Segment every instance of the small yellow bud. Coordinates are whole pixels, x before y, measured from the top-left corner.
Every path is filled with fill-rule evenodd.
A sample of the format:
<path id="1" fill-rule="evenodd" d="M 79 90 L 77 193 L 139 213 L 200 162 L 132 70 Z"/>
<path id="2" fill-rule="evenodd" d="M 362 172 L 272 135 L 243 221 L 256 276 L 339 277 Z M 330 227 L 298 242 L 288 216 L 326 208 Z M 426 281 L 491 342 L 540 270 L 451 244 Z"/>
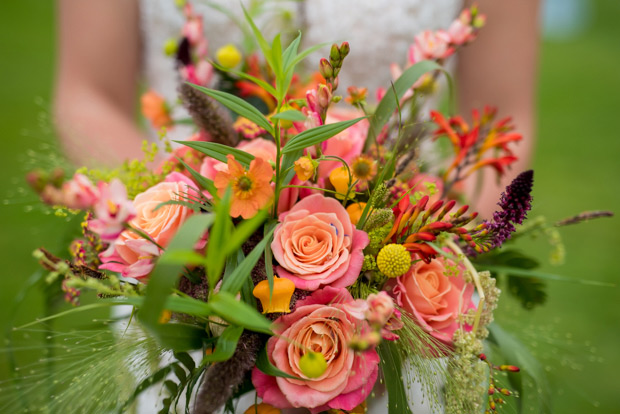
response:
<path id="1" fill-rule="evenodd" d="M 321 376 L 326 371 L 327 367 L 327 363 L 323 355 L 317 352 L 309 351 L 300 358 L 299 363 L 299 367 L 304 375 L 309 378 L 317 378 Z"/>
<path id="2" fill-rule="evenodd" d="M 239 64 L 242 58 L 240 51 L 232 44 L 229 44 L 218 49 L 216 53 L 216 59 L 218 63 L 222 66 L 226 68 L 233 68 Z"/>
<path id="3" fill-rule="evenodd" d="M 411 255 L 402 244 L 388 244 L 381 249 L 378 254 L 376 260 L 377 266 L 382 273 L 391 278 L 395 278 L 405 274 L 411 268 Z"/>
<path id="4" fill-rule="evenodd" d="M 299 180 L 303 182 L 309 180 L 314 176 L 315 172 L 316 164 L 315 166 L 316 161 L 312 160 L 311 156 L 304 156 L 296 160 L 294 164 L 294 169 Z"/>
<path id="5" fill-rule="evenodd" d="M 367 203 L 363 202 L 358 202 L 356 203 L 350 204 L 346 209 L 352 223 L 352 224 L 357 225 L 360 219 L 364 209 L 365 208 Z"/>
<path id="6" fill-rule="evenodd" d="M 158 321 L 160 324 L 164 324 L 169 322 L 171 319 L 172 313 L 168 310 L 163 310 L 160 316 Z"/>
<path id="7" fill-rule="evenodd" d="M 281 410 L 268 404 L 264 403 L 259 403 L 261 404 L 255 404 L 249 407 L 244 413 L 245 414 L 281 414 Z"/>
<path id="8" fill-rule="evenodd" d="M 167 40 L 164 44 L 164 45 L 163 49 L 166 56 L 172 56 L 176 54 L 178 49 L 178 44 L 176 39 L 172 38 Z"/>
<path id="9" fill-rule="evenodd" d="M 337 193 L 336 196 L 339 199 L 344 199 L 349 187 L 350 182 L 350 178 L 347 169 L 344 167 L 340 167 L 333 170 L 332 171 L 329 176 L 330 181 Z"/>

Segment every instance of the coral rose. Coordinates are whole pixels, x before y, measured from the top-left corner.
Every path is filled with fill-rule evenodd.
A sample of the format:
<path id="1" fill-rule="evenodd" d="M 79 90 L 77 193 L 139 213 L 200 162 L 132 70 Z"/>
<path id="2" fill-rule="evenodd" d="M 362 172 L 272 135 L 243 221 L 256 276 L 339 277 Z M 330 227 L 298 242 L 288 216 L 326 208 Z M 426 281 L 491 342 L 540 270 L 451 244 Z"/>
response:
<path id="1" fill-rule="evenodd" d="M 322 286 L 345 287 L 352 285 L 359 275 L 363 262 L 363 250 L 369 242 L 368 236 L 364 231 L 358 230 L 353 226 L 345 209 L 337 200 L 319 194 L 315 194 L 305 198 L 299 202 L 288 212 L 280 215 L 280 224 L 276 227 L 271 247 L 275 258 L 279 264 L 276 269 L 279 276 L 292 280 L 298 289 L 314 291 Z"/>
<path id="2" fill-rule="evenodd" d="M 130 225 L 146 233 L 159 245 L 163 247 L 167 246 L 180 227 L 193 212 L 190 208 L 181 205 L 173 204 L 165 205 L 155 210 L 163 202 L 174 200 L 187 193 L 194 193 L 195 184 L 182 174 L 175 172 L 168 175 L 164 181 L 137 195 L 133 202 L 136 213 L 135 217 L 130 221 Z M 153 266 L 153 258 L 161 254 L 160 249 L 152 243 L 133 232 L 125 230 L 111 245 L 109 249 L 101 254 L 100 257 L 103 263 L 99 268 L 120 272 L 123 276 L 140 279 L 149 274 Z"/>
<path id="3" fill-rule="evenodd" d="M 388 282 L 388 286 L 392 288 L 392 293 L 400 307 L 411 314 L 422 328 L 436 338 L 447 344 L 452 344 L 452 338 L 459 325 L 458 316 L 474 306 L 471 300 L 474 289 L 473 284 L 466 284 L 463 277 L 463 269 L 449 260 L 442 258 L 437 258 L 427 264 L 421 261 L 415 263 L 406 274 Z M 456 269 L 456 274 L 448 274 Z"/>
<path id="4" fill-rule="evenodd" d="M 275 322 L 277 336 L 271 337 L 267 344 L 267 353 L 271 363 L 281 370 L 304 380 L 268 376 L 255 367 L 252 373 L 252 380 L 258 395 L 264 402 L 280 408 L 304 407 L 310 409 L 312 414 L 333 409 L 352 410 L 367 398 L 377 378 L 379 357 L 375 349 L 358 354 L 347 346 L 353 335 L 369 331 L 367 323 L 354 318 L 346 311 L 345 304 L 352 302 L 353 298 L 347 290 L 327 287 L 299 301 L 294 312 L 280 317 Z M 328 365 L 323 374 L 315 378 L 307 378 L 300 367 L 300 360 L 308 350 L 322 354 Z"/>

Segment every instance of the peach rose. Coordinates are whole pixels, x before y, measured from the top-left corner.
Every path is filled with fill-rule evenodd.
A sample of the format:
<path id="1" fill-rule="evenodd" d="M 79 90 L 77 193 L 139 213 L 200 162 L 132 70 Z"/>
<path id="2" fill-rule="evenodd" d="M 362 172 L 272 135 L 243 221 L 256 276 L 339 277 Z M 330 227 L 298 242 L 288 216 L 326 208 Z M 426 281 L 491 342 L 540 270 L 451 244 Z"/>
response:
<path id="1" fill-rule="evenodd" d="M 277 336 L 271 337 L 267 344 L 267 353 L 270 360 L 277 368 L 291 375 L 303 378 L 302 380 L 268 376 L 255 367 L 252 373 L 252 380 L 258 395 L 264 402 L 280 408 L 304 407 L 309 408 L 312 414 L 333 409 L 352 410 L 366 399 L 377 379 L 379 356 L 374 349 L 359 354 L 348 347 L 348 343 L 355 334 L 369 331 L 367 323 L 354 318 L 346 311 L 345 304 L 354 301 L 347 289 L 338 289 L 326 287 L 299 301 L 294 312 L 280 317 L 275 322 Z M 321 353 L 327 362 L 327 368 L 323 374 L 315 378 L 308 378 L 303 373 L 299 362 L 307 349 Z"/>
<path id="2" fill-rule="evenodd" d="M 193 210 L 184 206 L 173 204 L 163 206 L 156 210 L 157 206 L 164 202 L 179 199 L 179 195 L 194 192 L 195 184 L 181 173 L 173 172 L 166 177 L 165 181 L 160 183 L 137 195 L 133 202 L 136 214 L 134 218 L 130 221 L 130 225 L 145 232 L 159 245 L 163 247 L 167 246 L 179 228 L 189 216 L 193 214 Z M 120 235 L 100 257 L 103 263 L 99 268 L 120 272 L 124 277 L 143 278 L 153 269 L 153 258 L 161 254 L 160 249 L 152 243 L 133 232 L 125 230 Z"/>
<path id="3" fill-rule="evenodd" d="M 305 198 L 299 202 L 288 212 L 280 215 L 280 222 L 274 231 L 274 239 L 271 246 L 275 258 L 279 265 L 276 269 L 279 276 L 292 280 L 298 289 L 314 291 L 322 286 L 347 287 L 354 283 L 358 276 L 363 263 L 363 250 L 369 242 L 368 236 L 364 231 L 358 230 L 353 226 L 345 209 L 337 200 L 319 194 L 315 194 Z"/>
<path id="4" fill-rule="evenodd" d="M 411 314 L 422 328 L 436 338 L 447 344 L 452 344 L 453 333 L 458 329 L 458 316 L 474 306 L 471 300 L 474 289 L 473 284 L 466 284 L 463 277 L 463 269 L 454 265 L 454 263 L 444 258 L 437 258 L 427 264 L 421 261 L 415 263 L 406 274 L 390 281 L 389 285 L 392 289 L 392 293 L 400 307 Z M 448 275 L 447 265 L 459 271 L 457 275 Z"/>

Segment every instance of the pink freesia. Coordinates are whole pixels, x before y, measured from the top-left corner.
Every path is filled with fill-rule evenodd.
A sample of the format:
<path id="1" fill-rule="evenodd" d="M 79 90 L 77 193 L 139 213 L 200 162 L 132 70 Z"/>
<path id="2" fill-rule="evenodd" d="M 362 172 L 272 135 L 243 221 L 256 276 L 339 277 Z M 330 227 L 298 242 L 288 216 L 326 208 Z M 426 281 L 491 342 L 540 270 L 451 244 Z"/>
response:
<path id="1" fill-rule="evenodd" d="M 470 24 L 460 19 L 455 19 L 451 24 L 447 32 L 450 37 L 450 42 L 455 45 L 462 45 L 471 41 L 474 39 L 473 29 Z"/>
<path id="2" fill-rule="evenodd" d="M 352 410 L 368 397 L 377 378 L 379 357 L 375 350 L 370 350 L 363 353 L 356 353 L 347 346 L 354 334 L 368 331 L 367 323 L 356 319 L 346 311 L 345 305 L 354 300 L 346 289 L 338 289 L 327 287 L 299 301 L 293 313 L 282 316 L 275 321 L 275 331 L 277 335 L 270 338 L 267 344 L 267 353 L 270 360 L 279 370 L 304 379 L 300 380 L 268 376 L 255 367 L 252 373 L 252 380 L 258 395 L 264 402 L 280 408 L 303 407 L 307 408 L 314 414 L 331 409 Z M 299 361 L 307 348 L 322 353 L 327 363 L 327 370 L 318 378 L 307 378 L 299 367 Z"/>
<path id="3" fill-rule="evenodd" d="M 343 206 L 336 199 L 324 197 L 320 194 L 314 194 L 302 199 L 289 212 L 280 215 L 280 222 L 276 227 L 271 247 L 275 258 L 279 265 L 276 269 L 279 276 L 292 280 L 298 289 L 314 291 L 322 286 L 347 287 L 354 283 L 359 275 L 363 262 L 363 250 L 369 243 L 368 235 L 363 231 L 356 229 Z"/>
<path id="4" fill-rule="evenodd" d="M 137 195 L 133 203 L 135 210 L 135 217 L 130 221 L 131 226 L 149 235 L 156 244 L 144 238 L 132 231 L 125 230 L 120 235 L 100 257 L 103 263 L 99 268 L 120 272 L 123 276 L 141 279 L 148 275 L 152 269 L 154 258 L 160 255 L 162 251 L 157 245 L 165 248 L 188 217 L 194 213 L 192 209 L 178 204 L 160 205 L 165 202 L 179 199 L 188 195 L 195 195 L 195 184 L 185 176 L 177 172 L 173 172 L 166 177 L 165 181 L 160 183 Z"/>
<path id="5" fill-rule="evenodd" d="M 409 63 L 414 64 L 422 60 L 429 59 L 442 59 L 451 55 L 455 51 L 450 45 L 450 36 L 446 31 L 440 30 L 435 32 L 427 30 L 414 37 L 414 44 L 410 46 L 409 53 Z"/>
<path id="6" fill-rule="evenodd" d="M 474 289 L 473 285 L 465 283 L 463 274 L 464 270 L 447 259 L 437 258 L 427 264 L 422 261 L 414 263 L 408 273 L 388 282 L 388 288 L 392 288 L 392 293 L 400 307 L 410 313 L 422 328 L 436 338 L 451 346 L 453 336 L 459 325 L 458 316 L 474 306 L 471 299 Z M 447 266 L 458 271 L 457 275 L 445 275 L 448 271 Z"/>
<path id="7" fill-rule="evenodd" d="M 204 36 L 203 27 L 203 20 L 202 15 L 192 14 L 185 23 L 182 29 L 182 35 L 187 38 L 189 42 L 193 45 L 199 44 Z"/>
<path id="8" fill-rule="evenodd" d="M 93 206 L 100 197 L 100 191 L 91 182 L 87 177 L 81 174 L 75 174 L 73 178 L 63 184 L 62 188 L 64 203 L 68 208 L 75 209 L 87 209 Z"/>
<path id="9" fill-rule="evenodd" d="M 127 196 L 127 191 L 123 183 L 118 179 L 114 179 L 109 183 L 101 182 L 98 184 L 99 198 L 94 206 L 95 219 L 88 220 L 88 229 L 99 235 L 103 241 L 111 241 L 117 238 L 124 229 L 125 224 L 135 216 L 136 211 L 131 201 Z"/>

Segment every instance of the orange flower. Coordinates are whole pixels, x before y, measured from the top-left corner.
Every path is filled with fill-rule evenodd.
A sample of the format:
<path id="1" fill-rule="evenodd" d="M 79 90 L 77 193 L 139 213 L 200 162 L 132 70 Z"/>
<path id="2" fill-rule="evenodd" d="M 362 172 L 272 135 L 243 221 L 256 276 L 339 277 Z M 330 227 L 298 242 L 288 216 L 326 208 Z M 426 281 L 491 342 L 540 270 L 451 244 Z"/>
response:
<path id="1" fill-rule="evenodd" d="M 217 173 L 214 180 L 214 184 L 217 189 L 220 196 L 223 196 L 228 186 L 232 186 L 232 200 L 230 213 L 232 217 L 236 217 L 240 216 L 245 219 L 251 218 L 261 209 L 267 206 L 272 199 L 274 194 L 273 189 L 270 184 L 271 179 L 273 175 L 273 170 L 269 163 L 261 158 L 255 158 L 250 164 L 249 171 L 245 170 L 240 163 L 235 160 L 233 155 L 227 155 L 228 163 L 228 171 L 221 171 Z"/>
<path id="2" fill-rule="evenodd" d="M 165 126 L 170 126 L 172 122 L 169 109 L 164 98 L 155 92 L 151 90 L 141 96 L 141 106 L 142 114 L 152 123 L 153 127 L 158 129 Z"/>
<path id="3" fill-rule="evenodd" d="M 303 182 L 309 180 L 314 176 L 316 167 L 317 167 L 317 162 L 313 160 L 310 156 L 303 156 L 294 162 L 294 169 L 299 180 Z"/>

